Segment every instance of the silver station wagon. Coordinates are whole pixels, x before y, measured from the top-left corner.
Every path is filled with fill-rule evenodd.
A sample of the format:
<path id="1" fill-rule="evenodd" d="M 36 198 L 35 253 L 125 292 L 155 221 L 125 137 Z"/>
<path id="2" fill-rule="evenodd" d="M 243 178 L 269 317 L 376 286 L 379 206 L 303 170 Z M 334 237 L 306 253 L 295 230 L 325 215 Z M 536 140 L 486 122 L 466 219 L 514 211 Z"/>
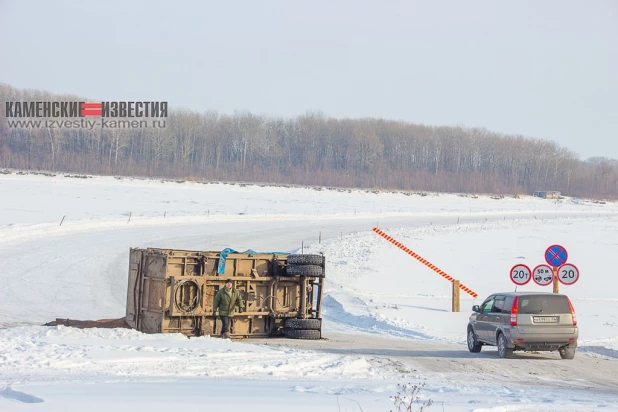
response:
<path id="1" fill-rule="evenodd" d="M 475 353 L 479 353 L 484 345 L 497 346 L 499 357 L 504 358 L 511 358 L 514 351 L 558 351 L 562 359 L 573 359 L 577 348 L 578 331 L 576 315 L 570 300 L 566 295 L 549 293 L 527 292 L 506 292 L 493 294 L 486 298 L 482 304 L 473 306 L 467 329 L 467 343 L 469 351 Z"/>

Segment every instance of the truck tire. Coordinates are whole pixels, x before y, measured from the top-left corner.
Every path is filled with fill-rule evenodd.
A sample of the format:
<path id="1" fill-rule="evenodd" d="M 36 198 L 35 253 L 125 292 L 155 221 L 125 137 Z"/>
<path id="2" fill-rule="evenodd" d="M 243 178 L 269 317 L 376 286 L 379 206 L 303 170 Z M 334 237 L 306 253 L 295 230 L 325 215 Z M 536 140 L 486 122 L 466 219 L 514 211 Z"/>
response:
<path id="1" fill-rule="evenodd" d="M 287 259 L 287 263 L 293 265 L 316 265 L 321 266 L 324 262 L 324 256 L 317 254 L 290 254 Z"/>
<path id="2" fill-rule="evenodd" d="M 318 330 L 312 330 L 290 329 L 284 329 L 284 335 L 286 338 L 293 339 L 317 340 L 321 339 L 321 332 Z"/>
<path id="3" fill-rule="evenodd" d="M 283 325 L 285 329 L 308 330 L 321 330 L 322 323 L 321 319 L 304 319 L 288 318 L 284 320 Z"/>
<path id="4" fill-rule="evenodd" d="M 324 277 L 324 270 L 321 266 L 313 265 L 288 265 L 286 269 L 287 276 L 298 276 L 319 277 Z"/>

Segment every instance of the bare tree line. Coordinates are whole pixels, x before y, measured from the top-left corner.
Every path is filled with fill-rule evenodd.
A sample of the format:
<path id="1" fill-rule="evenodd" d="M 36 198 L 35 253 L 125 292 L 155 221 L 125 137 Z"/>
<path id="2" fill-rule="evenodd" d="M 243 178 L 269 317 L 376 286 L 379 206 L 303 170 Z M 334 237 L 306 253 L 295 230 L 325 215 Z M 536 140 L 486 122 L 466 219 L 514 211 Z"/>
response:
<path id="1" fill-rule="evenodd" d="M 0 167 L 87 173 L 195 179 L 206 179 L 352 187 L 482 193 L 530 193 L 537 190 L 558 190 L 568 195 L 598 198 L 618 198 L 618 160 L 599 157 L 581 161 L 575 154 L 551 141 L 501 134 L 478 128 L 429 126 L 382 119 L 333 119 L 317 113 L 309 113 L 291 119 L 257 116 L 250 113 L 222 114 L 215 112 L 198 113 L 186 110 L 175 110 L 168 116 L 166 129 L 96 129 L 9 128 L 5 118 L 4 102 L 0 120 Z M 35 90 L 20 90 L 0 83 L 1 102 L 12 101 L 88 100 L 75 96 L 57 95 Z"/>

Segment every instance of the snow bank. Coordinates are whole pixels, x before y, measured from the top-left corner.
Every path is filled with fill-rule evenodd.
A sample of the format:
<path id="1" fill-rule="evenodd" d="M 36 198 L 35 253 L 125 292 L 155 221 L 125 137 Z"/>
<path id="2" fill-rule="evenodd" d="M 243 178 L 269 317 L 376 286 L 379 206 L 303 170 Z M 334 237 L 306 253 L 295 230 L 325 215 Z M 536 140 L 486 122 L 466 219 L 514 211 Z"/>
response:
<path id="1" fill-rule="evenodd" d="M 0 329 L 0 382 L 16 382 L 67 380 L 97 380 L 102 378 L 171 377 L 215 377 L 219 378 L 288 380 L 293 379 L 330 380 L 381 379 L 383 375 L 372 367 L 364 358 L 315 353 L 290 349 L 279 349 L 208 337 L 189 338 L 177 334 L 147 335 L 130 329 L 78 329 L 60 326 L 56 327 L 23 327 Z"/>

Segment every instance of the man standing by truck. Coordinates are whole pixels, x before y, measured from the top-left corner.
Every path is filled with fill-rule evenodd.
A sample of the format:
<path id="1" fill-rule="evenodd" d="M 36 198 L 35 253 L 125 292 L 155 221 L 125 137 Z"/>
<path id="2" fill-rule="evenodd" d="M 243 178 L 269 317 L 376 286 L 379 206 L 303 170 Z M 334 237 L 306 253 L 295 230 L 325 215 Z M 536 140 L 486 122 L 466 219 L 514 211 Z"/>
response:
<path id="1" fill-rule="evenodd" d="M 213 317 L 215 317 L 218 309 L 222 325 L 221 332 L 221 338 L 229 338 L 230 334 L 230 321 L 236 307 L 238 307 L 238 311 L 242 313 L 243 307 L 243 302 L 241 298 L 240 293 L 237 289 L 233 288 L 233 283 L 232 279 L 227 279 L 225 283 L 225 287 L 219 290 L 215 296 L 213 304 Z"/>

